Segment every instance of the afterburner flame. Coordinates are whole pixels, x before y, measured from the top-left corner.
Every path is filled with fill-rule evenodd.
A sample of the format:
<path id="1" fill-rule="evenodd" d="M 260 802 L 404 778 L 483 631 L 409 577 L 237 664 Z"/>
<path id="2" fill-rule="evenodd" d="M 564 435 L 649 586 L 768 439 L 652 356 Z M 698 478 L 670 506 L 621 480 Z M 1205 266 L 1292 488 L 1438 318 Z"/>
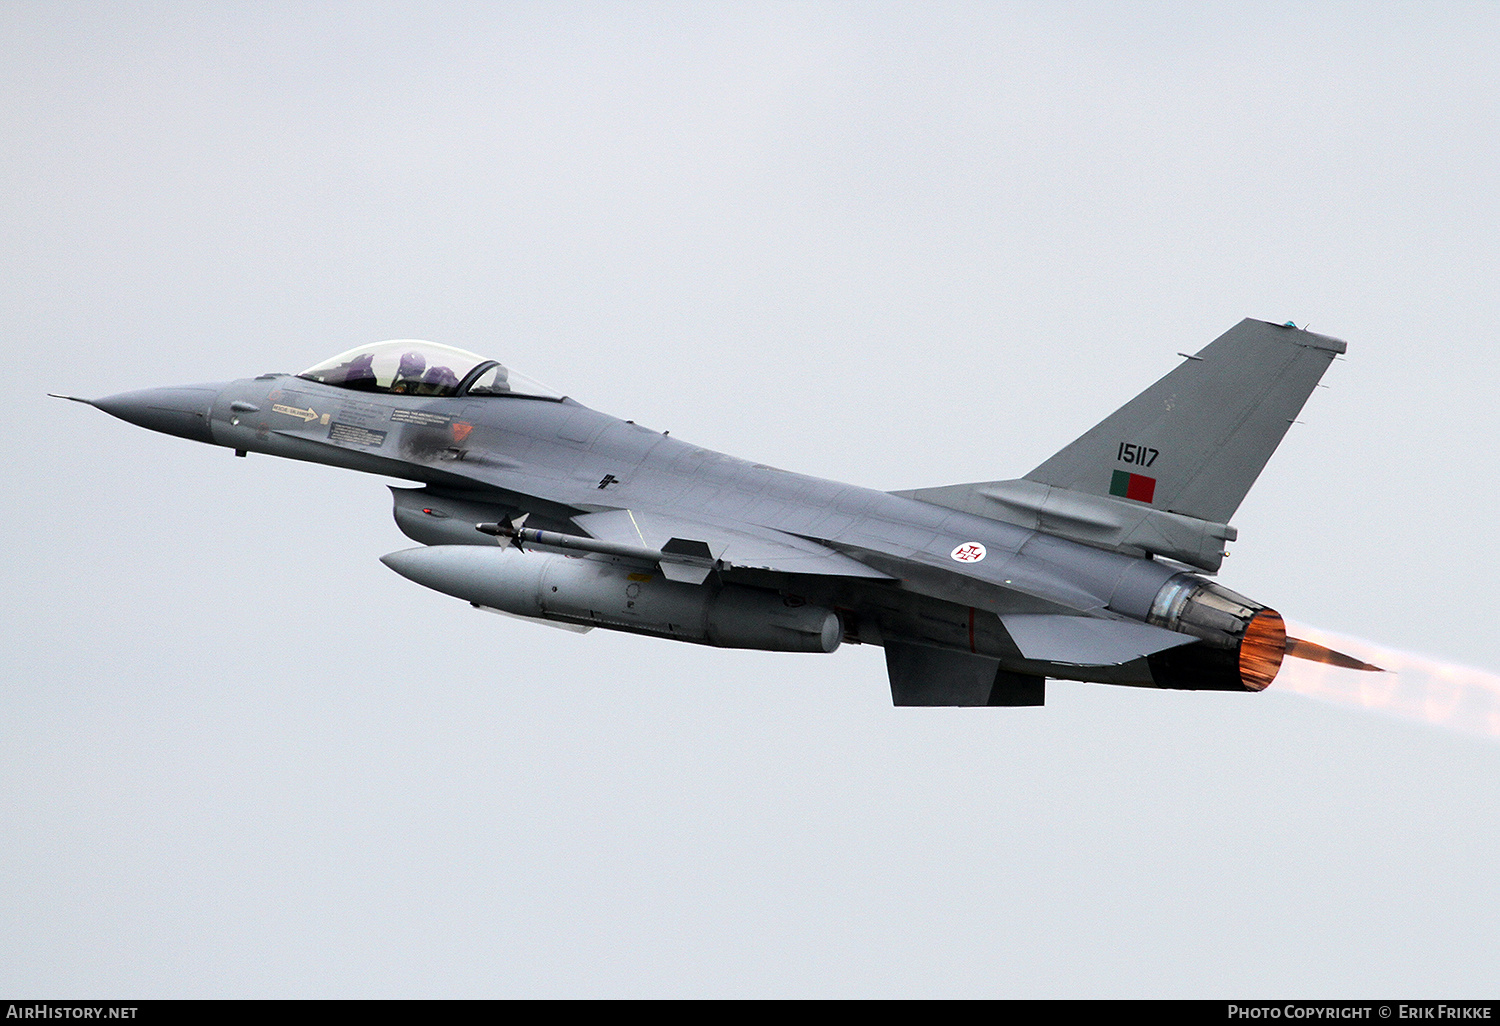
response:
<path id="1" fill-rule="evenodd" d="M 1373 672 L 1383 672 L 1382 668 L 1355 658 L 1305 639 L 1287 637 L 1286 654 L 1295 658 L 1337 666 L 1342 668 Z"/>
<path id="2" fill-rule="evenodd" d="M 1294 623 L 1288 627 L 1292 634 L 1383 668 L 1386 673 L 1373 673 L 1299 659 L 1288 659 L 1277 680 L 1277 691 L 1294 692 L 1343 705 L 1365 708 L 1486 737 L 1500 737 L 1500 675 L 1476 668 L 1459 666 Z"/>
<path id="3" fill-rule="evenodd" d="M 1246 687 L 1254 691 L 1264 690 L 1275 680 L 1287 647 L 1287 634 L 1283 618 L 1273 609 L 1264 609 L 1257 613 L 1247 626 L 1239 650 L 1239 665 L 1241 678 Z"/>

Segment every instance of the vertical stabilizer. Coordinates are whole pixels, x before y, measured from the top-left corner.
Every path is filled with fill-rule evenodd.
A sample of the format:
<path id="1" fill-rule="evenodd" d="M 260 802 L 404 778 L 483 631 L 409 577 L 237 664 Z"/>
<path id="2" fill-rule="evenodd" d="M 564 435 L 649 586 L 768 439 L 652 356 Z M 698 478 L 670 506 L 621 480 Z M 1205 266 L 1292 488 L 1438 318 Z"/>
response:
<path id="1" fill-rule="evenodd" d="M 1347 349 L 1343 341 L 1296 328 L 1245 319 L 1027 475 L 1026 480 L 1079 493 L 1120 499 L 1210 522 L 1228 522 L 1334 357 Z"/>

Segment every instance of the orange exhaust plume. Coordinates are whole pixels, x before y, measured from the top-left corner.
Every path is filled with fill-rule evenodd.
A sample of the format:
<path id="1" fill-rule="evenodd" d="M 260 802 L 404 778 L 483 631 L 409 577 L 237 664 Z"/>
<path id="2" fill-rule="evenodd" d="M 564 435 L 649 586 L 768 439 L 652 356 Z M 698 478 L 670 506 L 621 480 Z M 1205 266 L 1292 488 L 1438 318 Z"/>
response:
<path id="1" fill-rule="evenodd" d="M 1287 663 L 1277 680 L 1277 691 L 1296 693 L 1342 705 L 1374 710 L 1407 719 L 1433 724 L 1481 736 L 1500 738 L 1500 674 L 1448 663 L 1299 624 L 1293 624 L 1297 645 L 1307 642 L 1325 651 L 1350 654 L 1349 661 L 1384 667 L 1385 673 L 1372 673 L 1331 661 L 1298 659 Z"/>
<path id="2" fill-rule="evenodd" d="M 1382 668 L 1310 641 L 1293 637 L 1287 637 L 1286 654 L 1296 658 L 1314 662 L 1323 663 L 1348 669 L 1370 672 L 1385 672 Z"/>

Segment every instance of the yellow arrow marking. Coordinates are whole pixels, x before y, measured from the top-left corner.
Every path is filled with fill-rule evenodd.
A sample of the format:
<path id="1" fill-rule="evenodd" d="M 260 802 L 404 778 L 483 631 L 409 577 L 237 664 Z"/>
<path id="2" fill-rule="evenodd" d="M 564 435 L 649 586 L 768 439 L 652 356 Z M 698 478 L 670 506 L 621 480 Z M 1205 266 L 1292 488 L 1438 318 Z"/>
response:
<path id="1" fill-rule="evenodd" d="M 272 408 L 274 412 L 276 412 L 300 418 L 306 423 L 318 418 L 319 415 L 311 407 L 306 410 L 280 404 L 274 404 Z"/>

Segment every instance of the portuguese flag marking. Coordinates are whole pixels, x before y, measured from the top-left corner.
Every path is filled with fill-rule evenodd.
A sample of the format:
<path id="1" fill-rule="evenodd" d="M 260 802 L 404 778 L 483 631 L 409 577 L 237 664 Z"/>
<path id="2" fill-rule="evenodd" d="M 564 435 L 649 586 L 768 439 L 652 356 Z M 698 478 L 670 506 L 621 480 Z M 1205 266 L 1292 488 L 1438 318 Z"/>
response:
<path id="1" fill-rule="evenodd" d="M 1109 494 L 1149 504 L 1153 501 L 1156 479 L 1116 469 L 1112 474 Z"/>

